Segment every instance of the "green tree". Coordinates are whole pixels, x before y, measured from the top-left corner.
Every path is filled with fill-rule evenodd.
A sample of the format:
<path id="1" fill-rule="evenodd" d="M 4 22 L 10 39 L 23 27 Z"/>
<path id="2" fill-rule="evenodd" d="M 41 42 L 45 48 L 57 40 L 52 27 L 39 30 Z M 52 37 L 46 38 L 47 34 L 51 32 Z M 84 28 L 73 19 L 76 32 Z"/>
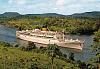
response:
<path id="1" fill-rule="evenodd" d="M 73 61 L 74 61 L 74 53 L 69 53 L 69 59 Z"/>
<path id="2" fill-rule="evenodd" d="M 50 57 L 51 57 L 52 69 L 53 69 L 53 63 L 55 62 L 53 62 L 55 57 L 58 55 L 60 55 L 61 51 L 60 53 L 60 50 L 57 45 L 53 44 L 49 44 L 47 48 L 47 52 Z"/>
<path id="3" fill-rule="evenodd" d="M 100 29 L 96 32 L 95 32 L 94 36 L 95 35 L 94 39 L 95 41 L 99 41 L 100 43 Z"/>

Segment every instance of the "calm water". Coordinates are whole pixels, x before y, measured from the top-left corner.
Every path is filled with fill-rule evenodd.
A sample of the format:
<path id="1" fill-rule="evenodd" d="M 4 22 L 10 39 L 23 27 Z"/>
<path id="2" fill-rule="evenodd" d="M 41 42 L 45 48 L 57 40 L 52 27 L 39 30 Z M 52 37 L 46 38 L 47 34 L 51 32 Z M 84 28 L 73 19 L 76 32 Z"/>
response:
<path id="1" fill-rule="evenodd" d="M 93 37 L 92 36 L 82 35 L 84 36 L 70 35 L 65 36 L 70 39 L 71 38 L 75 39 L 78 38 L 84 40 L 85 40 L 84 46 L 85 45 L 83 49 L 83 51 L 80 51 L 73 49 L 62 48 L 61 51 L 64 51 L 62 52 L 68 55 L 71 51 L 72 52 L 75 54 L 75 59 L 78 60 L 87 61 L 92 55 L 93 57 L 93 53 L 91 52 L 91 48 L 90 47 L 93 43 Z M 0 41 L 2 41 L 10 43 L 15 43 L 19 42 L 24 43 L 25 41 L 20 40 L 16 39 L 16 29 L 10 28 L 0 25 Z"/>

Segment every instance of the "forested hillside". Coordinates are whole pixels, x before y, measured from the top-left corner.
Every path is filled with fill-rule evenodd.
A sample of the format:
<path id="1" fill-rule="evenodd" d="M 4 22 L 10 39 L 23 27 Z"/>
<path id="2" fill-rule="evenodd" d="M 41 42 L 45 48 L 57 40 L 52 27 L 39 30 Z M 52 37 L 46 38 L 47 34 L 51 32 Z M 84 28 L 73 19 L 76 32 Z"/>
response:
<path id="1" fill-rule="evenodd" d="M 92 46 L 91 47 L 92 51 L 96 53 L 95 57 L 93 57 L 87 62 L 83 62 L 79 60 L 77 62 L 74 58 L 74 54 L 72 53 L 71 52 L 69 56 L 65 54 L 63 54 L 60 50 L 60 48 L 56 45 L 48 45 L 48 47 L 46 48 L 40 47 L 42 48 L 37 48 L 35 45 L 30 43 L 29 46 L 25 47 L 26 46 L 20 46 L 15 44 L 14 46 L 7 43 L 0 42 L 0 68 L 3 69 L 12 69 L 10 68 L 17 69 L 98 69 L 100 64 L 100 23 L 99 12 L 88 12 L 80 14 L 76 14 L 68 16 L 54 13 L 38 14 L 30 14 L 22 15 L 18 13 L 14 13 L 10 12 L 10 15 L 8 11 L 7 13 L 1 14 L 0 17 L 0 24 L 20 30 L 34 29 L 37 28 L 41 29 L 44 27 L 48 28 L 49 30 L 58 31 L 62 32 L 64 28 L 65 32 L 65 34 L 70 34 L 85 35 L 89 34 L 88 35 L 94 34 L 94 41 Z"/>
<path id="2" fill-rule="evenodd" d="M 39 14 L 35 14 L 19 15 L 15 17 L 11 18 L 10 19 L 7 15 L 7 17 L 0 17 L 0 23 L 10 27 L 14 27 L 18 29 L 19 30 L 23 30 L 30 29 L 39 28 L 41 29 L 42 27 L 46 27 L 50 30 L 57 31 L 62 31 L 64 28 L 65 32 L 65 33 L 70 34 L 92 34 L 100 28 L 100 19 L 98 18 L 99 14 L 99 12 L 95 13 L 97 12 L 88 12 L 84 13 L 75 15 L 75 17 L 73 17 L 74 15 L 69 16 L 71 17 L 63 15 L 54 13 Z M 80 14 L 82 17 L 79 17 Z M 10 15 L 12 13 L 8 14 Z M 13 15 L 14 17 L 14 14 Z"/>
<path id="3" fill-rule="evenodd" d="M 19 46 L 14 47 L 11 45 L 7 43 L 0 42 L 0 68 L 3 69 L 74 69 L 72 68 L 76 69 L 80 69 L 82 67 L 79 67 L 79 64 L 74 61 L 70 60 L 72 59 L 67 59 L 67 56 L 60 53 L 59 48 L 54 45 L 52 47 L 52 45 L 47 48 L 42 48 L 42 47 L 39 49 L 37 48 L 33 45 L 26 47 L 17 47 Z M 53 56 L 52 54 L 53 52 Z"/>
<path id="4" fill-rule="evenodd" d="M 11 18 L 15 17 L 20 16 L 20 14 L 16 12 L 6 12 L 2 14 L 0 14 L 0 17 L 4 17 Z"/>
<path id="5" fill-rule="evenodd" d="M 77 13 L 70 15 L 69 16 L 69 17 L 82 18 L 100 18 L 100 11 L 92 11 L 94 12 L 89 12 L 81 13 Z"/>

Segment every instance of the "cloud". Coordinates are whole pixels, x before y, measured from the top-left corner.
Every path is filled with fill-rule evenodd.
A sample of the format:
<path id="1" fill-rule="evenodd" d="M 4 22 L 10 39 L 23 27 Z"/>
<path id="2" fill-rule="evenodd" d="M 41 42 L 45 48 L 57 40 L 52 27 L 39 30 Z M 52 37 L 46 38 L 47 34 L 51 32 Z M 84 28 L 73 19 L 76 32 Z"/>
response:
<path id="1" fill-rule="evenodd" d="M 24 14 L 25 13 L 53 13 L 51 12 L 55 13 L 68 14 L 77 13 L 89 11 L 96 11 L 100 10 L 100 6 L 99 8 L 100 4 L 100 0 L 6 0 L 8 2 L 4 3 L 1 4 L 4 4 L 0 6 L 0 8 L 1 12 L 10 11 L 17 11 Z M 3 0 L 1 0 L 3 1 L 5 0 Z"/>
<path id="2" fill-rule="evenodd" d="M 57 0 L 56 3 L 57 6 L 63 6 L 65 4 L 65 0 Z"/>
<path id="3" fill-rule="evenodd" d="M 63 14 L 68 14 L 79 13 L 91 11 L 98 11 L 99 10 L 100 12 L 100 0 L 56 0 L 56 4 L 54 8 L 55 11 L 60 13 Z"/>
<path id="4" fill-rule="evenodd" d="M 68 7 L 69 6 L 74 5 L 74 7 L 77 7 L 77 5 L 84 5 L 84 6 L 88 4 L 88 5 L 93 4 L 95 4 L 100 3 L 100 0 L 56 0 L 56 5 L 55 9 L 57 10 L 58 9 L 63 9 Z"/>
<path id="5" fill-rule="evenodd" d="M 11 4 L 22 5 L 26 4 L 28 2 L 25 0 L 9 0 L 8 3 Z"/>
<path id="6" fill-rule="evenodd" d="M 88 4 L 92 3 L 96 3 L 100 2 L 100 0 L 56 0 L 56 5 L 58 6 L 62 6 L 74 4 L 87 4 L 88 2 Z"/>

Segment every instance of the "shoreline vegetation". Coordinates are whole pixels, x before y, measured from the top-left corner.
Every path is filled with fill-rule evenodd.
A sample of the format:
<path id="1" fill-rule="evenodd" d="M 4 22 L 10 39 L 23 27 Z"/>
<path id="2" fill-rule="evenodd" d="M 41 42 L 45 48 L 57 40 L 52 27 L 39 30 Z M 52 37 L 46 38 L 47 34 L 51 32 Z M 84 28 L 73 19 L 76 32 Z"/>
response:
<path id="1" fill-rule="evenodd" d="M 53 44 L 55 45 L 48 45 L 48 47 L 46 48 L 42 47 L 38 48 L 32 43 L 30 42 L 28 46 L 27 47 L 25 46 L 21 46 L 21 47 L 18 45 L 10 45 L 9 43 L 1 42 L 0 43 L 0 68 L 3 69 L 12 69 L 10 68 L 17 69 L 98 69 L 98 65 L 99 61 L 92 59 L 88 61 L 90 62 L 82 62 L 81 60 L 77 60 L 77 62 L 74 58 L 74 53 L 70 53 L 70 55 L 69 56 L 65 54 L 62 53 L 57 45 Z M 96 59 L 98 57 L 94 58 Z"/>
<path id="2" fill-rule="evenodd" d="M 89 35 L 93 34 L 95 36 L 94 39 L 94 44 L 90 47 L 93 49 L 93 53 L 95 50 L 96 54 L 95 57 L 91 57 L 91 59 L 89 61 L 85 62 L 81 62 L 81 60 L 77 61 L 74 58 L 74 53 L 70 53 L 70 56 L 68 56 L 65 54 L 61 53 L 58 46 L 56 45 L 48 45 L 48 47 L 46 48 L 42 48 L 42 47 L 38 49 L 34 44 L 29 44 L 29 46 L 23 46 L 19 47 L 19 45 L 14 45 L 14 46 L 4 42 L 0 42 L 0 68 L 3 69 L 99 69 L 100 61 L 100 20 L 99 18 L 83 17 L 77 17 L 79 18 L 73 17 L 45 17 L 33 16 L 25 15 L 27 16 L 21 15 L 22 16 L 12 17 L 13 18 L 5 17 L 0 17 L 0 24 L 1 24 L 5 26 L 15 28 L 19 30 L 23 30 L 39 28 L 40 29 L 44 27 L 50 29 L 48 30 L 57 31 L 63 31 L 64 28 L 65 34 L 74 34 L 81 35 L 86 34 L 84 35 Z"/>
<path id="3" fill-rule="evenodd" d="M 94 34 L 95 31 L 99 31 L 97 30 L 100 29 L 100 20 L 99 18 L 83 17 L 77 17 L 79 18 L 75 17 L 63 17 L 65 16 L 61 17 L 62 16 L 56 17 L 57 16 L 53 17 L 54 16 L 48 17 L 50 16 L 46 17 L 42 17 L 42 15 L 40 16 L 24 15 L 19 15 L 21 16 L 11 17 L 13 18 L 5 17 L 0 17 L 0 24 L 2 24 L 6 26 L 15 28 L 19 30 L 35 29 L 36 28 L 42 29 L 44 27 L 49 29 L 47 30 L 58 31 L 62 32 L 64 28 L 65 34 L 73 34 L 82 35 L 86 34 L 84 35 L 89 35 Z"/>
<path id="4" fill-rule="evenodd" d="M 0 43 L 0 68 L 5 69 L 12 69 L 10 68 L 17 69 L 72 69 L 72 68 L 76 69 L 80 69 L 78 66 L 78 64 L 74 64 L 77 62 L 73 61 L 74 59 L 72 55 L 74 54 L 71 54 L 69 59 L 65 59 L 68 57 L 66 55 L 61 53 L 58 47 L 59 46 L 53 45 L 49 45 L 49 47 L 47 48 L 41 48 L 43 47 L 39 48 L 35 47 L 34 44 L 29 44 L 29 46 L 27 47 L 18 47 L 18 45 L 15 46 L 15 47 L 7 43 L 1 42 Z"/>

